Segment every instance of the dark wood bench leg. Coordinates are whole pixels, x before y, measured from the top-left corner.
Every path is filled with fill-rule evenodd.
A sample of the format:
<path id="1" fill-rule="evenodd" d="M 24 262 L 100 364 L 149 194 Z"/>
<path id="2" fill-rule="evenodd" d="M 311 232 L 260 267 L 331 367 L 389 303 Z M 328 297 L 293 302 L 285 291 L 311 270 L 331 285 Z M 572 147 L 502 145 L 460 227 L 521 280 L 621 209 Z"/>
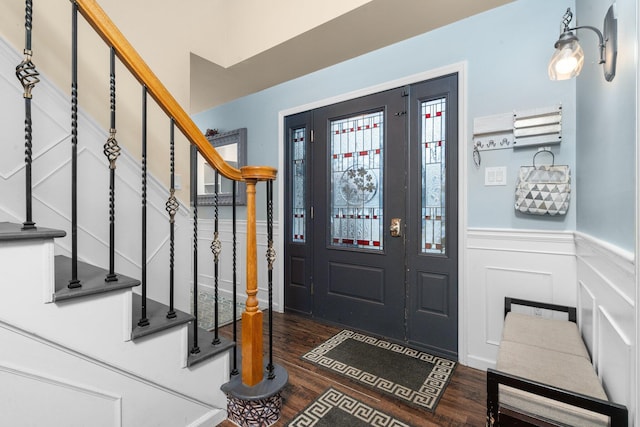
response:
<path id="1" fill-rule="evenodd" d="M 487 372 L 487 420 L 486 425 L 489 426 L 499 425 L 498 420 L 499 401 L 498 380 L 493 374 L 491 368 Z"/>

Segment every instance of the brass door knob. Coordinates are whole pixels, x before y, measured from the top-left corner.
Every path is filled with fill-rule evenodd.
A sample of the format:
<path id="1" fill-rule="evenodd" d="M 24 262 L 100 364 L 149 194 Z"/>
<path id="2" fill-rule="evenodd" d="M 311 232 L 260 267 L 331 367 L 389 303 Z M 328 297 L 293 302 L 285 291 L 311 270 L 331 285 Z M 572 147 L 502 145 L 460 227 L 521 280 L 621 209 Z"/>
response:
<path id="1" fill-rule="evenodd" d="M 399 218 L 392 218 L 391 220 L 390 231 L 390 235 L 393 237 L 399 237 L 402 235 L 401 230 L 401 219 Z"/>

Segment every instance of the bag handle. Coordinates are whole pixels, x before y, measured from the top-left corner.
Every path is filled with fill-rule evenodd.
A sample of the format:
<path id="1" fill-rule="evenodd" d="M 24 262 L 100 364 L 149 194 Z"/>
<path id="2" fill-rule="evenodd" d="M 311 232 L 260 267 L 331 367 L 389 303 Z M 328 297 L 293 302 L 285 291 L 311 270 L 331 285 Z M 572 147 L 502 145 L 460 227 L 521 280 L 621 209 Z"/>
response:
<path id="1" fill-rule="evenodd" d="M 545 148 L 537 152 L 533 157 L 533 166 L 536 167 L 535 160 L 537 156 L 541 153 L 549 153 L 552 157 L 552 158 L 551 166 L 554 166 L 555 162 L 555 157 L 552 151 L 549 150 Z"/>

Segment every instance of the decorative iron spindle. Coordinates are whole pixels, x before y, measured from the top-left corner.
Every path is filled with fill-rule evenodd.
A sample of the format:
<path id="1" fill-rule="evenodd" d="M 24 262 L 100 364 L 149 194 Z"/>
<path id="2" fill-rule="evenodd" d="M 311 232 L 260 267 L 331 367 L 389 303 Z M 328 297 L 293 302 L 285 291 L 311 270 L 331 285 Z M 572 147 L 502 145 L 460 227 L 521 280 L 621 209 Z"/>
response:
<path id="1" fill-rule="evenodd" d="M 267 225 L 268 245 L 266 255 L 268 266 L 268 302 L 269 324 L 269 362 L 267 367 L 268 373 L 268 379 L 274 379 L 275 377 L 273 359 L 273 267 L 276 257 L 276 253 L 273 244 L 273 181 L 269 180 L 267 183 Z"/>
<path id="2" fill-rule="evenodd" d="M 146 240 L 147 234 L 147 214 L 146 210 L 147 206 L 147 87 L 143 84 L 142 91 L 142 158 L 141 162 L 142 168 L 142 236 L 141 265 L 142 269 L 141 274 L 141 317 L 137 325 L 141 327 L 150 325 L 147 316 L 147 244 Z"/>
<path id="3" fill-rule="evenodd" d="M 72 262 L 71 266 L 72 272 L 72 276 L 67 287 L 72 289 L 81 287 L 81 283 L 78 277 L 78 250 L 77 227 L 77 142 L 78 128 L 77 124 L 78 98 L 78 60 L 77 56 L 78 48 L 78 24 L 77 20 L 78 14 L 78 8 L 77 3 L 72 2 L 72 71 L 71 86 L 72 90 L 71 99 L 71 132 L 72 136 L 71 181 L 72 179 L 71 188 L 72 197 L 71 218 L 72 222 L 71 226 L 72 232 L 71 238 L 72 242 Z"/>
<path id="4" fill-rule="evenodd" d="M 190 351 L 191 354 L 196 354 L 200 352 L 200 349 L 198 345 L 198 215 L 197 208 L 198 210 L 197 195 L 197 174 L 193 174 L 191 183 L 192 189 L 193 220 L 194 224 L 193 233 L 193 314 L 195 318 L 193 322 L 193 346 Z"/>
<path id="5" fill-rule="evenodd" d="M 24 59 L 16 68 L 16 76 L 20 82 L 24 90 L 23 97 L 25 101 L 25 200 L 26 204 L 25 215 L 25 219 L 22 230 L 35 229 L 35 223 L 32 216 L 32 116 L 31 109 L 32 89 L 39 81 L 39 75 L 32 61 L 32 29 L 33 9 L 31 0 L 27 0 L 25 8 L 25 38 Z"/>
<path id="6" fill-rule="evenodd" d="M 115 273 L 115 179 L 116 161 L 121 153 L 121 149 L 115 137 L 116 133 L 116 88 L 115 65 L 115 50 L 112 46 L 110 49 L 110 125 L 109 136 L 103 147 L 103 152 L 109 162 L 110 176 L 109 199 L 109 217 L 110 227 L 109 234 L 110 238 L 109 261 L 109 271 L 105 279 L 106 282 L 118 281 L 118 277 Z"/>
<path id="7" fill-rule="evenodd" d="M 236 318 L 237 296 L 237 243 L 236 220 L 236 193 L 237 183 L 234 179 L 232 182 L 232 259 L 232 282 L 233 280 L 232 287 L 233 294 L 232 299 L 233 309 L 232 307 L 233 317 L 233 341 L 237 344 L 237 323 Z M 233 367 L 231 373 L 232 376 L 239 375 L 239 371 L 237 367 L 237 346 L 234 346 L 233 353 Z"/>
<path id="8" fill-rule="evenodd" d="M 170 126 L 170 195 L 165 206 L 170 218 L 170 265 L 169 288 L 169 309 L 166 315 L 167 318 L 171 319 L 176 318 L 177 314 L 174 308 L 174 279 L 175 245 L 175 216 L 179 209 L 179 204 L 175 196 L 175 143 L 174 132 L 175 126 L 174 119 L 171 117 Z"/>
<path id="9" fill-rule="evenodd" d="M 220 344 L 219 331 L 218 332 L 219 322 L 219 257 L 222 247 L 219 237 L 219 211 L 218 207 L 219 197 L 219 173 L 216 169 L 215 173 L 214 196 L 214 238 L 211 244 L 211 250 L 214 256 L 214 338 L 212 342 L 213 345 Z"/>

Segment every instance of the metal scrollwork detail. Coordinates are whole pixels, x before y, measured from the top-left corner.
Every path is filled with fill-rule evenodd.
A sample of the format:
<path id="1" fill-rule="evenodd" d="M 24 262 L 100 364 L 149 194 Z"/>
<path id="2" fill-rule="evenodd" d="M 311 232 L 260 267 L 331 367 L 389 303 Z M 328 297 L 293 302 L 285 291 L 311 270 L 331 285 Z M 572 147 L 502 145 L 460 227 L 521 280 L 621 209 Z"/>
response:
<path id="1" fill-rule="evenodd" d="M 214 239 L 211 244 L 210 247 L 212 252 L 214 256 L 214 261 L 217 262 L 222 251 L 222 244 L 219 238 L 218 232 L 217 231 L 214 235 Z"/>
<path id="2" fill-rule="evenodd" d="M 103 147 L 103 152 L 109 161 L 110 165 L 110 169 L 116 169 L 116 161 L 118 157 L 119 157 L 121 153 L 121 149 L 115 137 L 116 131 L 115 129 L 110 129 L 110 135 Z"/>
<path id="3" fill-rule="evenodd" d="M 268 269 L 271 270 L 273 269 L 273 265 L 276 259 L 276 251 L 273 246 L 273 241 L 269 241 L 268 243 L 268 247 L 266 253 L 266 258 L 268 262 Z"/>
<path id="4" fill-rule="evenodd" d="M 165 208 L 168 213 L 170 217 L 170 223 L 174 223 L 176 214 L 179 209 L 179 203 L 176 198 L 174 193 L 176 192 L 172 189 L 170 193 L 170 196 L 165 204 Z"/>
<path id="5" fill-rule="evenodd" d="M 25 49 L 24 54 L 25 56 L 23 60 L 16 68 L 16 76 L 23 87 L 24 91 L 23 98 L 32 98 L 32 90 L 39 81 L 39 73 L 36 68 L 31 59 L 32 52 Z"/>
<path id="6" fill-rule="evenodd" d="M 569 31 L 569 25 L 571 22 L 573 18 L 573 14 L 570 8 L 567 8 L 567 10 L 564 15 L 562 20 L 562 24 L 564 28 L 562 32 L 566 32 Z"/>

